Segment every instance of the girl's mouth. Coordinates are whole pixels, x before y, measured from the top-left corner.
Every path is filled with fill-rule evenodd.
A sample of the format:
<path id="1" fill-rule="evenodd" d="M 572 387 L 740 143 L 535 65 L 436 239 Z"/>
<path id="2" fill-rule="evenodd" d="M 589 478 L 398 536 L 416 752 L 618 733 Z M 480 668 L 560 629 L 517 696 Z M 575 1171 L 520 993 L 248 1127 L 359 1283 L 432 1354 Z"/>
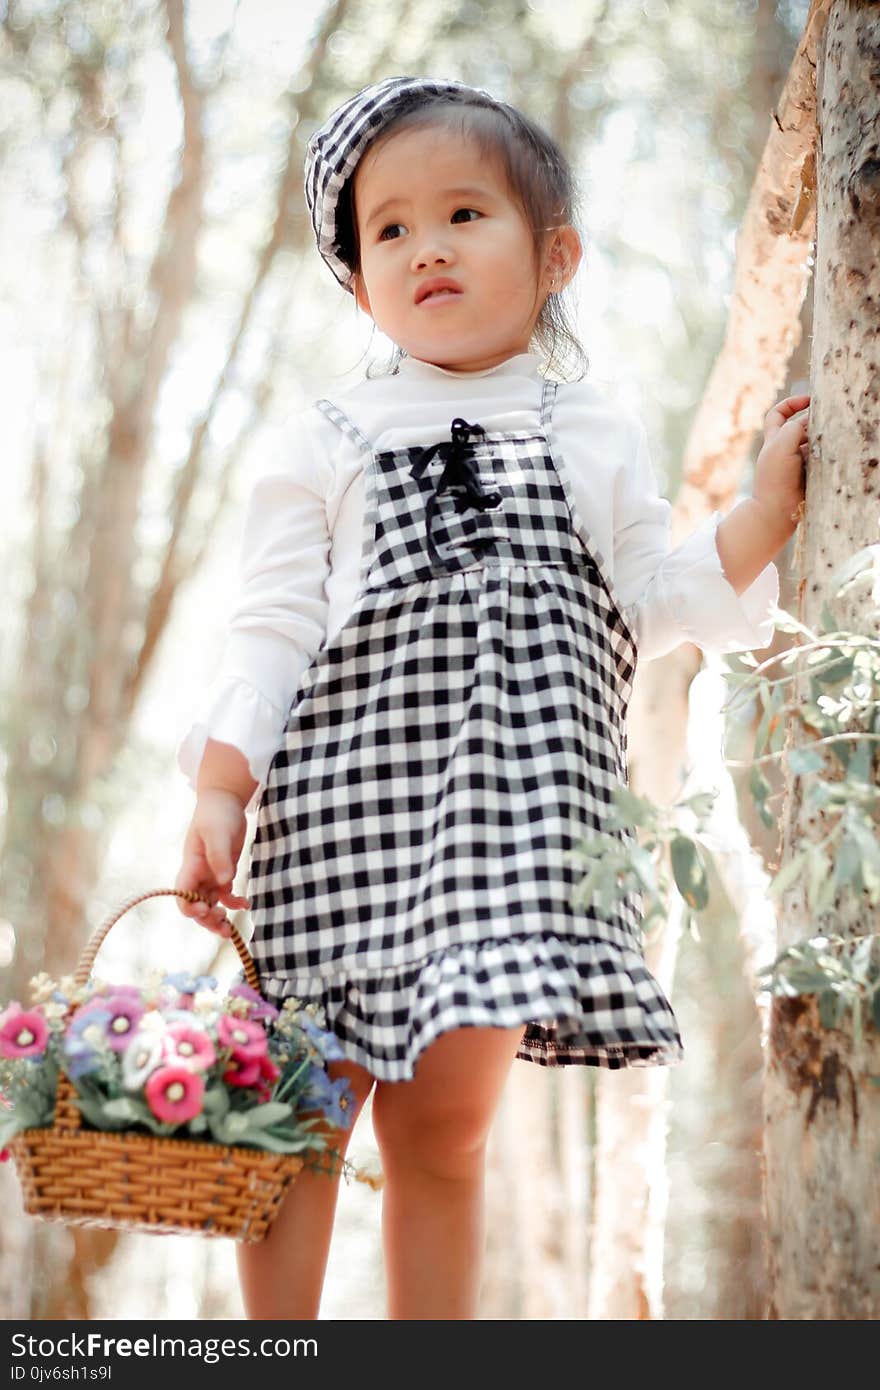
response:
<path id="1" fill-rule="evenodd" d="M 444 302 L 456 299 L 461 297 L 461 292 L 452 290 L 446 289 L 432 292 L 420 301 L 418 307 Z"/>

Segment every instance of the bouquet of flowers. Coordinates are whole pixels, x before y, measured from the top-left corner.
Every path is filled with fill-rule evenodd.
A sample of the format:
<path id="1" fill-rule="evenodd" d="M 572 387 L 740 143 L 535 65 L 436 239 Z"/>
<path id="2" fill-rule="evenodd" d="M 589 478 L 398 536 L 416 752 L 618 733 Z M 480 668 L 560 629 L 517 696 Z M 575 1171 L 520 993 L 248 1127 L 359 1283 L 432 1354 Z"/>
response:
<path id="1" fill-rule="evenodd" d="M 69 976 L 56 983 L 44 972 L 32 979 L 30 1007 L 12 1001 L 0 1014 L 0 1149 L 17 1133 L 53 1124 L 59 1071 L 73 1083 L 76 1103 L 88 1127 L 101 1131 L 128 1130 L 294 1154 L 325 1149 L 331 1140 L 316 1128 L 325 1120 L 337 1129 L 350 1126 L 351 1091 L 346 1079 L 329 1080 L 325 1062 L 344 1055 L 334 1034 L 326 1030 L 321 1006 L 289 998 L 277 1009 L 246 983 L 235 983 L 221 1000 L 215 977 L 153 972 L 143 988 L 92 979 L 80 986 Z M 344 1170 L 375 1186 L 377 1181 L 345 1163 Z"/>

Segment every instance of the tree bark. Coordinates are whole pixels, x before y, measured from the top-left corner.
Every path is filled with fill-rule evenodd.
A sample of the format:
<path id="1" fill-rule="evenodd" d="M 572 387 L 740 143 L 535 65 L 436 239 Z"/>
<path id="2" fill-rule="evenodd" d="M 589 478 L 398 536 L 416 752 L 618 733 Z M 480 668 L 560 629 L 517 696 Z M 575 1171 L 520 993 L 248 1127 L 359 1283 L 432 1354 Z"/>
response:
<path id="1" fill-rule="evenodd" d="M 738 237 L 734 286 L 726 335 L 695 416 L 684 453 L 683 479 L 673 511 L 672 542 L 678 544 L 715 508 L 725 512 L 732 503 L 749 448 L 781 386 L 799 331 L 799 310 L 808 282 L 807 257 L 814 223 L 812 140 L 815 132 L 813 70 L 816 41 L 829 0 L 815 0 L 770 127 Z M 629 1076 L 601 1076 L 598 1085 L 597 1205 L 593 1237 L 590 1318 L 662 1318 L 662 1244 L 657 1235 L 665 1213 L 665 1174 L 660 1162 L 668 1106 L 667 1079 L 644 1072 Z M 696 649 L 688 644 L 637 673 L 630 716 L 636 757 L 630 759 L 630 780 L 636 792 L 666 804 L 677 796 L 679 767 L 686 767 L 687 689 L 700 661 Z M 676 911 L 657 946 L 663 983 L 672 986 L 681 918 Z M 617 1193 L 620 1172 L 627 1172 L 627 1201 L 605 1206 L 603 1194 Z M 632 1154 L 651 1153 L 652 1163 L 634 1171 Z M 662 710 L 659 730 L 640 711 Z M 658 958 L 647 952 L 649 967 Z"/>
<path id="2" fill-rule="evenodd" d="M 863 585 L 835 598 L 828 582 L 835 568 L 855 550 L 876 542 L 878 393 L 877 339 L 880 334 L 880 270 L 877 259 L 879 212 L 876 130 L 880 116 L 880 17 L 877 6 L 839 0 L 830 9 L 818 56 L 819 128 L 818 207 L 810 457 L 805 514 L 798 537 L 800 620 L 816 628 L 823 603 L 829 602 L 844 629 L 876 633 L 875 599 Z M 875 1319 L 880 1313 L 877 1232 L 880 1227 L 880 1105 L 871 1077 L 880 1074 L 880 1036 L 870 1024 L 857 1042 L 849 1015 L 835 1029 L 821 1026 L 814 995 L 773 999 L 765 1094 L 765 1176 L 772 1319 Z M 784 894 L 780 918 L 779 949 L 825 931 L 852 940 L 878 931 L 876 913 L 850 892 L 816 920 L 812 919 L 801 883 Z M 782 863 L 829 831 L 825 813 L 805 804 L 803 779 L 787 777 Z M 786 748 L 802 741 L 790 725 Z M 833 781 L 836 770 L 827 764 L 821 775 Z M 805 686 L 804 669 L 796 677 Z"/>

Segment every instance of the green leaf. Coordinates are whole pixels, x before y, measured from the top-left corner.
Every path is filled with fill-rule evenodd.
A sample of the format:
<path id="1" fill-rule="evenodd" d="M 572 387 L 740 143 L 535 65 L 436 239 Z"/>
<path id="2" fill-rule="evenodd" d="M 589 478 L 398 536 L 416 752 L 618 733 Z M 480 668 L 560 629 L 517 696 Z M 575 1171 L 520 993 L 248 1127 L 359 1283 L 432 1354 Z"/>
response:
<path id="1" fill-rule="evenodd" d="M 832 592 L 842 592 L 864 572 L 869 572 L 877 565 L 880 554 L 880 545 L 873 544 L 862 548 L 850 554 L 839 568 L 833 572 L 829 582 Z"/>
<path id="2" fill-rule="evenodd" d="M 657 885 L 656 867 L 652 856 L 642 847 L 637 845 L 630 849 L 630 860 L 633 869 L 639 881 L 644 889 L 649 892 L 655 892 Z"/>
<path id="3" fill-rule="evenodd" d="M 772 687 L 770 691 L 770 699 L 766 695 L 767 686 L 762 685 L 760 692 L 765 707 L 757 729 L 753 753 L 753 757 L 757 759 L 764 751 L 771 722 L 777 716 L 780 706 L 784 700 L 784 688 L 781 684 Z"/>
<path id="4" fill-rule="evenodd" d="M 244 1113 L 247 1118 L 250 1130 L 257 1128 L 265 1128 L 289 1117 L 293 1112 L 292 1105 L 271 1101 L 253 1107 Z"/>
<path id="5" fill-rule="evenodd" d="M 96 1128 L 109 1131 L 127 1128 L 129 1122 L 125 1119 L 116 1119 L 111 1115 L 106 1115 L 105 1102 L 80 1095 L 74 1102 L 88 1121 Z"/>
<path id="6" fill-rule="evenodd" d="M 820 618 L 820 625 L 819 629 L 820 633 L 824 634 L 837 631 L 838 627 L 838 621 L 827 600 L 822 603 Z"/>
<path id="7" fill-rule="evenodd" d="M 781 868 L 769 885 L 768 892 L 771 897 L 779 897 L 797 879 L 808 856 L 807 851 L 800 851 L 789 859 Z"/>
<path id="8" fill-rule="evenodd" d="M 690 908 L 699 911 L 706 907 L 709 899 L 708 877 L 702 855 L 696 843 L 689 837 L 677 833 L 672 839 L 670 845 L 670 860 L 674 879 L 681 896 Z"/>
<path id="9" fill-rule="evenodd" d="M 131 1121 L 140 1117 L 140 1108 L 131 1100 L 126 1097 L 106 1101 L 103 1106 L 103 1113 L 110 1118 Z"/>
<path id="10" fill-rule="evenodd" d="M 619 785 L 614 788 L 613 794 L 615 803 L 621 814 L 631 823 L 638 826 L 646 826 L 652 823 L 656 809 L 650 801 L 637 795 L 628 787 L 624 785 Z"/>
<path id="11" fill-rule="evenodd" d="M 765 827 L 771 828 L 776 824 L 773 816 L 766 804 L 767 798 L 771 791 L 770 784 L 762 773 L 759 767 L 753 766 L 750 773 L 749 786 L 757 811 Z"/>
<path id="12" fill-rule="evenodd" d="M 860 739 L 856 743 L 850 759 L 849 768 L 849 780 L 853 782 L 859 782 L 867 786 L 872 782 L 872 758 L 873 748 L 877 746 L 872 744 L 866 739 Z"/>
<path id="13" fill-rule="evenodd" d="M 254 1146 L 274 1152 L 293 1154 L 324 1146 L 316 1146 L 314 1136 L 308 1135 L 300 1138 L 290 1139 L 264 1131 L 257 1131 L 248 1142 Z"/>
<path id="14" fill-rule="evenodd" d="M 836 1027 L 837 1017 L 837 999 L 835 990 L 826 988 L 819 993 L 818 999 L 820 1022 L 825 1029 L 832 1029 Z"/>
<path id="15" fill-rule="evenodd" d="M 691 810 L 697 819 L 702 821 L 712 813 L 713 807 L 720 794 L 718 790 L 698 792 L 689 797 L 685 798 L 677 804 Z"/>
<path id="16" fill-rule="evenodd" d="M 221 1117 L 227 1113 L 231 1104 L 229 1093 L 223 1085 L 216 1085 L 207 1088 L 203 1097 L 202 1108 L 204 1112 L 210 1116 Z"/>
<path id="17" fill-rule="evenodd" d="M 868 936 L 857 943 L 852 953 L 850 963 L 853 977 L 866 985 L 871 977 L 872 958 L 876 942 L 874 937 Z"/>
<path id="18" fill-rule="evenodd" d="M 821 770 L 824 764 L 824 759 L 818 751 L 808 746 L 791 749 L 788 758 L 789 765 L 793 773 L 800 776 L 805 775 Z"/>
<path id="19" fill-rule="evenodd" d="M 850 885 L 860 887 L 861 881 L 861 851 L 855 839 L 850 834 L 844 834 L 838 845 L 834 863 L 834 882 L 836 887 L 841 888 Z"/>
<path id="20" fill-rule="evenodd" d="M 863 1039 L 862 1006 L 861 996 L 857 994 L 852 998 L 853 1030 L 853 1039 L 855 1044 L 860 1044 Z"/>
<path id="21" fill-rule="evenodd" d="M 824 852 L 813 847 L 808 852 L 808 875 L 807 892 L 808 906 L 815 917 L 819 914 L 820 900 L 829 871 L 829 866 L 827 858 Z"/>
<path id="22" fill-rule="evenodd" d="M 813 673 L 813 677 L 820 685 L 837 685 L 853 673 L 853 655 L 846 655 L 841 657 L 823 670 Z"/>

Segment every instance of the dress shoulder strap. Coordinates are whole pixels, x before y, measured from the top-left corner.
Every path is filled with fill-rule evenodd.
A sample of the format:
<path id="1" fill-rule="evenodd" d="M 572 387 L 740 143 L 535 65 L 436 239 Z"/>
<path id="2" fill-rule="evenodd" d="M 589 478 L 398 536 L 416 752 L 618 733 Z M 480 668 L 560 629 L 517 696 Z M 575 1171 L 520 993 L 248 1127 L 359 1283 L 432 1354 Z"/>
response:
<path id="1" fill-rule="evenodd" d="M 542 429 L 547 430 L 550 426 L 554 402 L 556 397 L 557 383 L 546 378 L 543 384 L 540 420 Z"/>
<path id="2" fill-rule="evenodd" d="M 315 402 L 316 407 L 351 440 L 356 447 L 362 450 L 372 451 L 372 445 L 348 416 L 329 400 L 325 399 L 320 399 Z"/>

